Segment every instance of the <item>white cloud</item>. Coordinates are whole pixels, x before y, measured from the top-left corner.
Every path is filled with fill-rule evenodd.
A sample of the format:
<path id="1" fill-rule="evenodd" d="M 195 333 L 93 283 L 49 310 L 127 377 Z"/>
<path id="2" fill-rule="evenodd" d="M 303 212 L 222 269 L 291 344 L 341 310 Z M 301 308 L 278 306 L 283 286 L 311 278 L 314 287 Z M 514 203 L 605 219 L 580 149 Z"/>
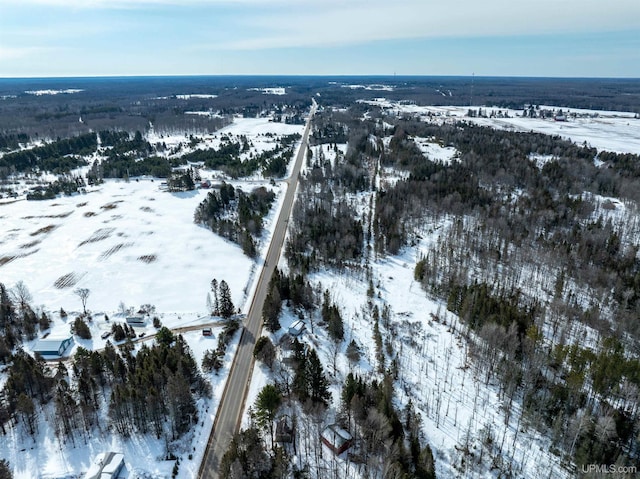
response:
<path id="1" fill-rule="evenodd" d="M 249 31 L 262 31 L 263 35 L 232 40 L 225 45 L 229 49 L 260 49 L 301 46 L 325 46 L 362 43 L 379 40 L 445 37 L 467 37 L 553 34 L 604 31 L 638 30 L 640 36 L 640 1 L 614 0 L 607 3 L 607 9 L 602 9 L 602 0 L 561 0 L 515 1 L 493 0 L 478 1 L 460 0 L 438 1 L 416 0 L 398 0 L 394 2 L 378 0 L 342 2 L 313 0 L 302 5 L 298 2 L 291 2 L 290 8 L 253 16 L 249 14 L 246 20 Z"/>

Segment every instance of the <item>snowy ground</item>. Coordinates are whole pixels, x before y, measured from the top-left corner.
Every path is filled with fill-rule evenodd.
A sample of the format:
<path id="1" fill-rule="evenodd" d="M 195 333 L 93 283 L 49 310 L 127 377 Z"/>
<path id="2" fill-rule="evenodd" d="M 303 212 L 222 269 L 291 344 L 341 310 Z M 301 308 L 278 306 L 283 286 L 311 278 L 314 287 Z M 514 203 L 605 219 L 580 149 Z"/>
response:
<path id="1" fill-rule="evenodd" d="M 78 310 L 81 305 L 73 291 L 77 288 L 90 288 L 88 308 L 97 311 L 116 311 L 121 300 L 130 307 L 150 303 L 163 313 L 182 312 L 205 313 L 206 297 L 211 279 L 226 280 L 231 289 L 234 302 L 240 304 L 253 261 L 243 255 L 239 247 L 218 237 L 208 230 L 193 223 L 193 214 L 197 205 L 206 197 L 207 190 L 170 194 L 159 190 L 160 181 L 142 180 L 128 182 L 108 181 L 84 194 L 47 201 L 21 201 L 0 205 L 0 214 L 6 233 L 0 243 L 0 256 L 4 259 L 0 271 L 4 284 L 10 287 L 20 280 L 24 281 L 34 297 L 34 303 L 53 309 Z"/>
<path id="2" fill-rule="evenodd" d="M 391 310 L 390 326 L 382 329 L 384 337 L 389 338 L 400 365 L 396 391 L 398 410 L 411 401 L 422 417 L 424 435 L 434 452 L 438 477 L 499 477 L 499 470 L 511 470 L 515 477 L 540 478 L 570 478 L 573 474 L 561 465 L 561 459 L 550 452 L 549 438 L 531 428 L 520 425 L 521 405 L 516 399 L 509 414 L 496 382 L 486 380 L 486 375 L 468 354 L 468 347 L 460 332 L 462 327 L 456 316 L 448 312 L 444 303 L 428 297 L 413 277 L 416 262 L 436 238 L 443 224 L 424 225 L 419 244 L 404 249 L 398 256 L 376 258 L 370 263 L 376 292 L 374 301 L 380 308 L 387 304 Z M 330 424 L 339 405 L 340 388 L 348 372 L 352 371 L 369 379 L 375 375 L 375 349 L 371 322 L 366 315 L 368 282 L 363 275 L 322 271 L 309 278 L 321 290 L 329 289 L 333 301 L 339 305 L 345 325 L 345 340 L 338 353 L 333 371 L 334 355 L 325 331 L 318 327 L 311 333 L 308 317 L 303 340 L 316 348 L 332 382 L 333 404 L 324 421 Z M 578 143 L 586 142 L 600 150 L 640 153 L 640 124 L 631 113 L 564 110 L 567 114 L 576 113 L 568 122 L 523 118 L 520 111 L 501 109 L 503 118 L 466 118 L 467 107 L 419 107 L 379 100 L 372 102 L 398 112 L 419 115 L 426 121 L 465 120 L 494 127 L 561 135 Z M 449 162 L 455 159 L 457 150 L 439 145 L 431 139 L 415 138 L 416 142 L 425 155 L 437 161 Z M 247 405 L 251 406 L 261 388 L 274 379 L 262 364 L 256 364 Z M 363 359 L 358 365 L 348 364 L 344 348 L 352 338 L 362 347 Z M 628 207 L 614 199 L 601 198 L 601 202 L 610 202 L 610 215 L 617 217 Z M 285 309 L 281 322 L 284 331 L 296 318 Z M 392 171 L 381 170 L 379 180 L 390 182 L 395 179 Z M 349 466 L 344 477 L 362 477 Z M 331 162 L 336 156 L 326 149 L 322 151 Z M 551 157 L 533 157 L 541 165 Z M 313 147 L 313 158 L 318 159 L 319 147 Z M 284 333 L 271 335 L 274 342 Z M 368 200 L 363 198 L 358 203 L 367 206 Z M 488 116 L 493 109 L 482 107 Z M 243 425 L 248 426 L 248 418 L 245 414 Z M 286 269 L 285 261 L 281 261 L 280 267 Z M 324 455 L 333 460 L 331 453 Z"/>
<path id="3" fill-rule="evenodd" d="M 382 98 L 363 102 L 378 106 L 400 114 L 420 115 L 424 120 L 441 122 L 456 120 L 472 122 L 476 124 L 502 129 L 528 132 L 532 131 L 552 135 L 558 135 L 579 144 L 585 143 L 601 151 L 608 151 L 640 154 L 640 119 L 634 118 L 635 114 L 630 112 L 619 112 L 561 108 L 567 117 L 567 121 L 560 122 L 553 119 L 527 118 L 522 116 L 523 110 L 514 110 L 502 108 L 478 106 L 473 107 L 463 106 L 423 106 L 402 104 Z M 497 114 L 495 118 L 471 118 L 467 116 L 468 109 L 477 111 L 480 107 L 487 116 Z M 541 109 L 558 110 L 558 107 L 548 106 L 540 106 Z M 503 117 L 499 117 L 499 111 Z"/>
<path id="4" fill-rule="evenodd" d="M 279 137 L 296 133 L 302 134 L 305 125 L 293 125 L 272 121 L 268 118 L 244 118 L 240 116 L 235 116 L 231 124 L 211 134 L 203 135 L 196 135 L 197 144 L 190 145 L 191 135 L 180 132 L 170 134 L 157 132 L 151 129 L 147 135 L 147 141 L 153 145 L 165 145 L 166 149 L 163 154 L 168 157 L 178 157 L 184 154 L 198 150 L 219 148 L 225 139 L 231 141 L 239 141 L 239 136 L 245 136 L 251 145 L 249 151 L 241 153 L 241 159 L 245 159 L 274 149 L 278 143 Z M 217 116 L 213 112 L 195 112 L 191 111 L 185 113 L 213 116 Z"/>
<path id="5" fill-rule="evenodd" d="M 194 208 L 208 195 L 208 189 L 172 194 L 160 190 L 161 180 L 148 178 L 106 182 L 100 186 L 87 188 L 87 193 L 45 201 L 7 200 L 0 202 L 0 217 L 5 233 L 0 239 L 0 279 L 9 289 L 22 280 L 33 296 L 34 305 L 48 311 L 54 321 L 50 333 L 52 337 L 68 335 L 70 319 L 62 320 L 57 313 L 62 306 L 72 320 L 83 308 L 74 288 L 88 288 L 91 292 L 86 306 L 93 314 L 91 341 L 75 338 L 75 344 L 91 349 L 102 349 L 107 341 L 99 336 L 114 322 L 125 319 L 118 313 L 119 303 L 136 308 L 143 304 L 153 304 L 163 325 L 172 328 L 192 326 L 196 330 L 184 333 L 199 365 L 206 350 L 215 348 L 222 325 L 213 325 L 213 337 L 203 337 L 199 327 L 215 321 L 206 310 L 206 299 L 212 278 L 228 281 L 235 306 L 245 311 L 255 288 L 258 275 L 283 199 L 286 186 L 284 182 L 274 184 L 258 177 L 230 183 L 247 191 L 260 185 L 276 191 L 276 200 L 264 222 L 265 229 L 258 245 L 259 254 L 255 262 L 244 256 L 240 247 L 193 223 Z M 89 438 L 80 439 L 74 444 L 59 444 L 50 426 L 51 408 L 47 406 L 39 411 L 39 431 L 35 441 L 13 429 L 0 446 L 0 457 L 9 459 L 16 479 L 80 477 L 100 451 L 121 451 L 125 453 L 126 471 L 121 476 L 130 478 L 169 478 L 175 461 L 164 461 L 167 445 L 150 437 L 121 438 L 107 430 L 106 407 L 102 413 L 104 426 Z M 181 460 L 179 478 L 196 477 L 240 334 L 228 346 L 223 368 L 218 375 L 209 374 L 213 389 L 212 400 L 199 400 L 199 424 L 178 444 L 173 445 Z M 302 132 L 303 127 L 270 122 L 266 119 L 237 119 L 222 132 L 228 135 L 245 135 L 254 145 L 251 150 L 273 148 L 277 135 Z M 146 335 L 139 341 L 151 341 L 155 330 L 150 322 L 134 329 Z M 216 177 L 215 172 L 201 170 L 203 178 Z M 24 345 L 28 351 L 35 345 L 33 341 Z M 7 377 L 0 374 L 0 387 Z M 175 136 L 185 142 L 185 134 Z"/>
<path id="6" fill-rule="evenodd" d="M 397 406 L 400 410 L 411 400 L 423 419 L 423 431 L 434 452 L 438 477 L 498 477 L 497 472 L 488 470 L 489 452 L 485 450 L 483 463 L 478 462 L 483 441 L 489 433 L 495 442 L 504 442 L 503 454 L 495 459 L 512 465 L 518 477 L 570 477 L 569 473 L 560 467 L 560 459 L 548 452 L 548 440 L 538 433 L 518 431 L 517 404 L 506 427 L 502 400 L 498 396 L 497 384 L 486 384 L 483 373 L 475 368 L 470 358 L 456 317 L 446 311 L 446 305 L 429 298 L 413 278 L 415 263 L 432 238 L 425 234 L 425 238 L 417 247 L 407 248 L 401 255 L 377 259 L 372 265 L 376 296 L 374 302 L 381 308 L 386 305 L 390 306 L 392 330 L 383 329 L 385 337 L 392 337 L 392 345 L 400 363 L 400 374 L 397 384 Z M 312 275 L 311 282 L 322 290 L 328 289 L 334 302 L 339 305 L 345 326 L 345 338 L 334 364 L 333 353 L 326 331 L 316 325 L 312 334 L 307 320 L 307 329 L 301 338 L 317 350 L 330 378 L 334 409 L 328 412 L 323 425 L 331 424 L 338 408 L 342 384 L 349 371 L 369 379 L 376 376 L 375 369 L 376 360 L 371 321 L 364 312 L 368 308 L 367 283 L 365 278 L 326 271 Z M 269 371 L 257 362 L 246 406 L 252 405 L 260 389 L 271 380 Z M 350 364 L 345 355 L 345 347 L 354 338 L 364 354 L 359 364 Z M 271 338 L 275 342 L 296 318 L 286 311 L 281 320 L 283 330 Z M 344 457 L 336 458 L 326 449 L 324 459 L 341 463 L 340 470 L 345 470 Z M 346 477 L 360 478 L 354 466 L 348 466 Z M 460 450 L 468 445 L 471 454 L 464 462 Z M 243 425 L 248 426 L 246 414 Z"/>

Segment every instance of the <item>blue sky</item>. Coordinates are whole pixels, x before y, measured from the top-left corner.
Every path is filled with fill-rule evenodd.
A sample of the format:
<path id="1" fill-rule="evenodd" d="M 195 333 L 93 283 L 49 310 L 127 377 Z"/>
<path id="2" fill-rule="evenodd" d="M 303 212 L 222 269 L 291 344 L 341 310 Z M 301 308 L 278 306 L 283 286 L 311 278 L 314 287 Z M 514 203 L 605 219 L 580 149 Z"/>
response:
<path id="1" fill-rule="evenodd" d="M 640 0 L 335 0 L 0 0 L 0 77 L 83 76 L 119 75 L 272 74 L 366 75 L 370 74 L 431 75 L 558 76 L 575 77 L 640 77 Z"/>

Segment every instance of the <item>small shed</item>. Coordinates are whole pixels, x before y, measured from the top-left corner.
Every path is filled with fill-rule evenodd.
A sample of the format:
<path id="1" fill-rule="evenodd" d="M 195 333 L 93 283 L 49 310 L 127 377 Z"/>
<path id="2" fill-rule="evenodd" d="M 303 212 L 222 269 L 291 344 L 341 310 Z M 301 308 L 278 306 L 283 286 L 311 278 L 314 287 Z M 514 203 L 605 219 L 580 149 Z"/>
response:
<path id="1" fill-rule="evenodd" d="M 289 327 L 288 331 L 290 335 L 296 337 L 300 335 L 306 328 L 306 327 L 305 323 L 301 320 L 297 320 Z"/>
<path id="2" fill-rule="evenodd" d="M 119 474 L 124 465 L 124 455 L 121 453 L 113 453 L 108 463 L 103 466 L 101 474 L 101 478 L 105 479 L 108 478 L 116 478 Z"/>
<path id="3" fill-rule="evenodd" d="M 340 454 L 348 449 L 352 444 L 353 439 L 350 433 L 336 424 L 326 426 L 321 435 L 321 441 L 336 454 Z"/>
<path id="4" fill-rule="evenodd" d="M 83 479 L 113 479 L 118 477 L 124 465 L 124 454 L 115 452 L 104 452 L 97 455 L 93 463 L 85 475 Z"/>
<path id="5" fill-rule="evenodd" d="M 49 337 L 45 339 L 41 339 L 37 341 L 33 349 L 33 352 L 45 356 L 49 356 L 61 357 L 69 348 L 73 342 L 73 338 L 70 336 L 66 337 L 54 338 Z"/>
<path id="6" fill-rule="evenodd" d="M 126 317 L 126 320 L 127 324 L 135 326 L 139 326 L 147 324 L 146 323 L 146 319 L 144 315 L 138 314 L 139 315 L 135 315 Z"/>
<path id="7" fill-rule="evenodd" d="M 293 427 L 289 425 L 288 420 L 284 417 L 276 422 L 276 428 L 275 441 L 279 443 L 291 443 L 293 440 Z"/>

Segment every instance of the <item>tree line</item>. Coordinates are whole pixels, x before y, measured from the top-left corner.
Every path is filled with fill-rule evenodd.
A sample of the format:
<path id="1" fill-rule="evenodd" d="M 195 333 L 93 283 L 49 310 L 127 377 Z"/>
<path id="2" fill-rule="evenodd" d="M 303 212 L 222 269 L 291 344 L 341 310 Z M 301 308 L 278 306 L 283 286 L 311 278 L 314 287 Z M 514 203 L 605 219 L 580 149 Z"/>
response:
<path id="1" fill-rule="evenodd" d="M 255 188 L 248 195 L 240 188 L 235 188 L 231 185 L 223 182 L 218 193 L 215 189 L 210 191 L 205 199 L 198 205 L 194 214 L 194 223 L 206 225 L 209 229 L 223 237 L 240 245 L 246 255 L 253 258 L 257 253 L 256 247 L 257 241 L 263 230 L 263 220 L 270 210 L 275 198 L 275 193 L 264 187 Z"/>

